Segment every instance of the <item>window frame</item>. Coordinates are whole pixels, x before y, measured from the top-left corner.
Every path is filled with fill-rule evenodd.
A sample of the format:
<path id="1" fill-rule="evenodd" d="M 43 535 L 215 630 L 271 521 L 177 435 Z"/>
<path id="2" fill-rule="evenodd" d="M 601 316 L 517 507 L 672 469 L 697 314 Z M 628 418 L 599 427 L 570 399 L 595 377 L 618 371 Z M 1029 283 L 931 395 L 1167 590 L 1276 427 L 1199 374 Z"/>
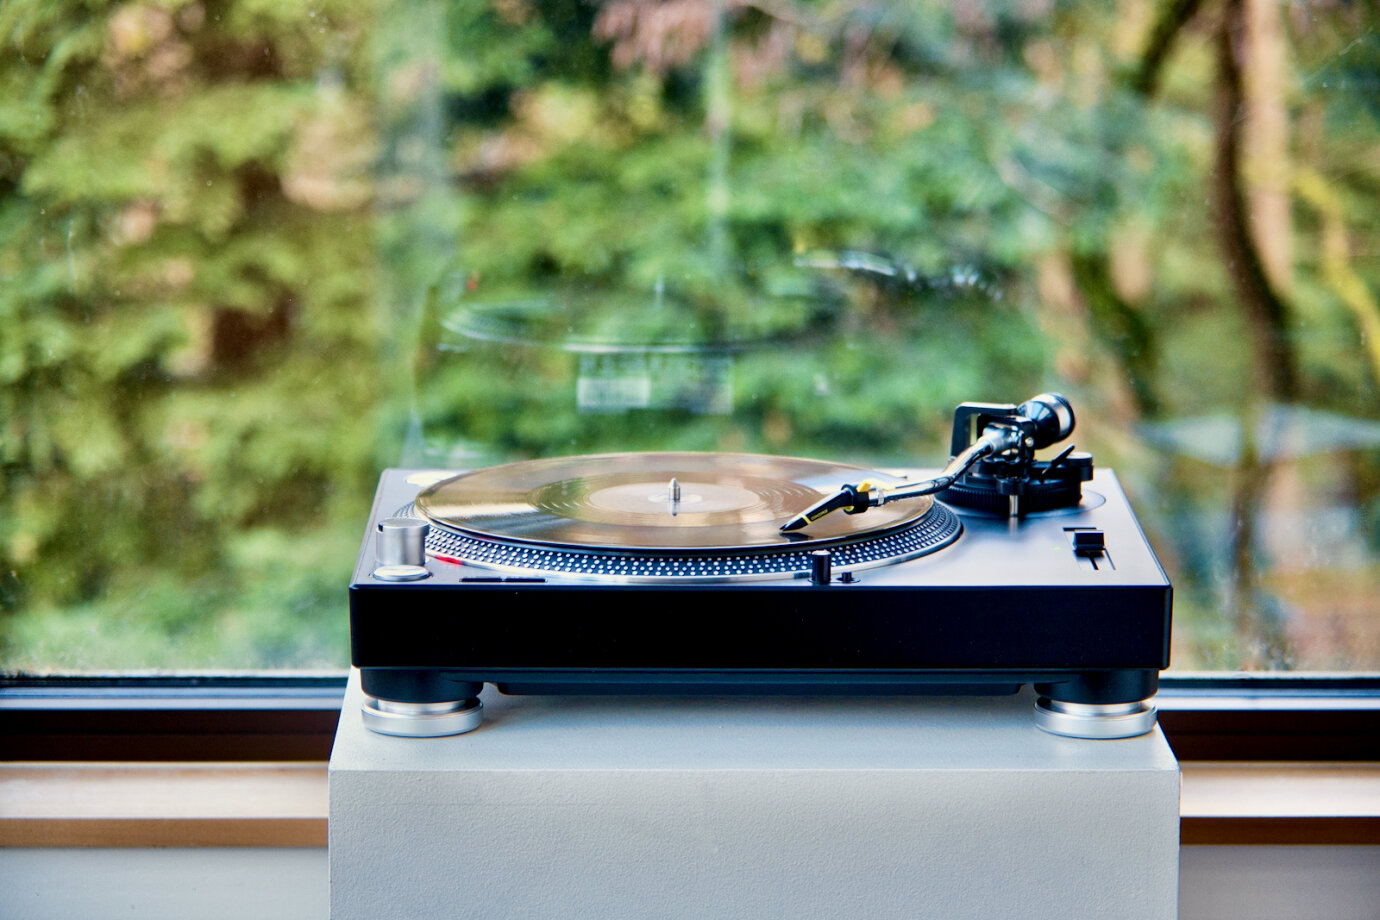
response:
<path id="1" fill-rule="evenodd" d="M 234 674 L 166 675 L 96 675 L 45 677 L 0 677 L 0 761 L 276 762 L 328 760 L 347 678 L 341 673 L 250 673 Z"/>
<path id="2" fill-rule="evenodd" d="M 0 678 L 0 761 L 276 762 L 329 759 L 347 677 L 342 673 L 253 673 L 190 675 L 108 675 Z M 1380 761 L 1380 675 L 1170 674 L 1163 676 L 1157 701 L 1160 725 L 1179 759 L 1197 761 Z"/>

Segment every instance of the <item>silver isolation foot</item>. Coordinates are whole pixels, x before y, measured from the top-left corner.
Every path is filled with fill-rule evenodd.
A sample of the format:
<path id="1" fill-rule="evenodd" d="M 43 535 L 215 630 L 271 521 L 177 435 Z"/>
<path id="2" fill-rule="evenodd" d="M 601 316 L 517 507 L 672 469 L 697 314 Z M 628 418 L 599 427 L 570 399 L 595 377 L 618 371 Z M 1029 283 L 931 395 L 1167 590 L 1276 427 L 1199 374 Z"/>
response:
<path id="1" fill-rule="evenodd" d="M 426 738 L 461 734 L 478 728 L 482 720 L 482 702 L 476 698 L 435 703 L 412 703 L 389 701 L 366 697 L 361 711 L 365 726 L 374 732 L 394 736 Z"/>
<path id="2" fill-rule="evenodd" d="M 1150 732 L 1156 724 L 1156 708 L 1151 700 L 1112 704 L 1085 704 L 1061 702 L 1041 696 L 1035 704 L 1035 720 L 1038 727 L 1053 734 L 1083 739 L 1117 739 L 1134 737 Z"/>

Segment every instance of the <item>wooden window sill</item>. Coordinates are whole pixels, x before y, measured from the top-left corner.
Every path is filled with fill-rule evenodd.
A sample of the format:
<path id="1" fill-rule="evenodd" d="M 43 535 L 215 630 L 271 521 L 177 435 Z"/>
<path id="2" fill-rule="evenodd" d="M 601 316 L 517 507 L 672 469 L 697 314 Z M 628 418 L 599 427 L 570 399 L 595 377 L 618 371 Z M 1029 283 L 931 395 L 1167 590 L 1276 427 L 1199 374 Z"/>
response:
<path id="1" fill-rule="evenodd" d="M 12 763 L 0 764 L 0 847 L 325 847 L 327 842 L 328 793 L 326 764 L 321 762 L 294 763 L 181 763 Z"/>
<path id="2" fill-rule="evenodd" d="M 1181 845 L 1380 845 L 1380 763 L 1258 763 L 1189 761 L 1182 763 Z"/>
<path id="3" fill-rule="evenodd" d="M 328 792 L 325 762 L 291 763 L 174 764 L 0 763 L 0 847 L 324 847 L 327 842 Z M 1181 838 L 1182 845 L 1380 845 L 1380 763 L 1237 763 L 1189 762 L 1182 765 Z"/>

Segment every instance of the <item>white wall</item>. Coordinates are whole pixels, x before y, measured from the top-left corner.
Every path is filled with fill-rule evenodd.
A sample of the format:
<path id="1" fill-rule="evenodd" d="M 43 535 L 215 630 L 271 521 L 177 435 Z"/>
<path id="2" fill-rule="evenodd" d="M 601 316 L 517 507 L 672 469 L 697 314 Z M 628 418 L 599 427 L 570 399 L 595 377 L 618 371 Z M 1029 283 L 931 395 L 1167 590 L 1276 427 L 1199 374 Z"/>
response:
<path id="1" fill-rule="evenodd" d="M 327 856 L 325 849 L 235 849 L 0 849 L 0 919 L 11 920 L 98 920 L 115 917 L 137 920 L 241 920 L 324 920 L 328 917 Z M 1312 917 L 1333 920 L 1380 920 L 1380 847 L 1196 847 L 1181 849 L 1180 920 L 1293 920 Z"/>

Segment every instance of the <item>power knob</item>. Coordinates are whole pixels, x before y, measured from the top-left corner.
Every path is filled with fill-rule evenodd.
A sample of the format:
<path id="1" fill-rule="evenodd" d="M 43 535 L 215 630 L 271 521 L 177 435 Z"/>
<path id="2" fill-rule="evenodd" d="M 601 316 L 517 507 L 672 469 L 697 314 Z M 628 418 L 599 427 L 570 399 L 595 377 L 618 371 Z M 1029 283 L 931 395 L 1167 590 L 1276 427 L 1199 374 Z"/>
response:
<path id="1" fill-rule="evenodd" d="M 430 574 L 426 567 L 425 542 L 430 527 L 426 522 L 409 518 L 390 518 L 379 523 L 376 544 L 376 567 L 372 574 L 375 579 L 394 582 L 407 582 L 427 578 Z"/>

